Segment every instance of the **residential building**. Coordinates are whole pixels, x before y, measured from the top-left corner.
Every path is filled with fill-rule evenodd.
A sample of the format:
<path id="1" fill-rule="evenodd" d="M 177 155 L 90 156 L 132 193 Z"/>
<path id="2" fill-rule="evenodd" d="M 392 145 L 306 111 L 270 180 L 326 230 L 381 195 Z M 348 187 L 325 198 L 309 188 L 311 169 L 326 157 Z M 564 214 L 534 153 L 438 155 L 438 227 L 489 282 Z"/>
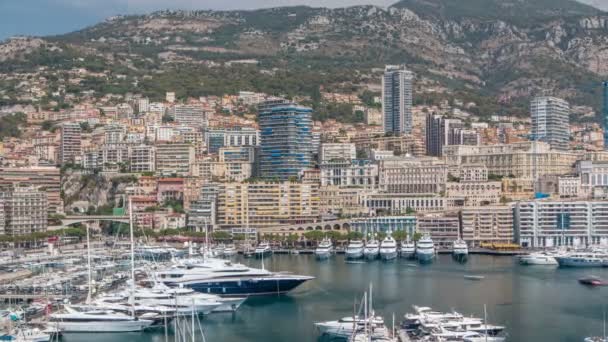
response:
<path id="1" fill-rule="evenodd" d="M 457 169 L 464 164 L 486 165 L 489 174 L 530 180 L 534 180 L 545 174 L 569 174 L 573 173 L 575 161 L 580 157 L 577 153 L 552 150 L 546 142 L 537 142 L 534 148 L 535 142 L 520 142 L 522 143 L 475 146 L 467 146 L 461 145 L 444 147 L 444 158 L 451 169 Z"/>
<path id="2" fill-rule="evenodd" d="M 138 146 L 131 146 L 129 150 L 129 165 L 131 172 L 137 173 L 148 172 L 155 172 L 156 160 L 155 162 L 156 152 L 154 146 L 144 145 L 140 145 Z"/>
<path id="3" fill-rule="evenodd" d="M 446 182 L 446 197 L 450 198 L 463 199 L 466 206 L 482 206 L 494 204 L 499 204 L 502 194 L 502 185 L 501 181 L 468 181 L 466 182 L 463 181 L 459 182 Z"/>
<path id="4" fill-rule="evenodd" d="M 48 211 L 48 201 L 45 192 L 30 186 L 15 186 L 4 188 L 0 193 L 0 205 L 2 205 L 4 225 L 3 227 L 3 233 L 10 236 L 17 236 L 39 232 L 43 232 L 47 230 Z"/>
<path id="5" fill-rule="evenodd" d="M 293 224 L 316 222 L 319 218 L 319 185 L 290 182 L 254 182 L 252 183 L 225 183 L 219 184 L 217 211 L 217 222 L 220 228 L 236 228 L 241 227 L 262 229 Z"/>
<path id="6" fill-rule="evenodd" d="M 451 119 L 445 118 L 441 115 L 431 114 L 427 114 L 426 121 L 425 137 L 426 155 L 440 157 L 443 155 L 443 147 L 449 145 L 480 145 L 480 136 L 475 130 L 466 130 L 461 120 L 457 119 Z"/>
<path id="7" fill-rule="evenodd" d="M 548 142 L 552 149 L 561 150 L 567 150 L 569 143 L 569 118 L 570 110 L 568 102 L 562 99 L 553 97 L 536 97 L 531 102 L 530 106 L 532 122 L 532 136 L 533 140 Z"/>
<path id="8" fill-rule="evenodd" d="M 78 163 L 82 153 L 81 148 L 81 143 L 82 139 L 81 134 L 81 126 L 77 123 L 65 123 L 60 126 L 60 138 L 59 161 L 61 165 L 72 163 Z"/>
<path id="9" fill-rule="evenodd" d="M 402 159 L 389 159 L 379 161 L 379 188 L 384 191 L 390 193 L 414 194 L 429 193 L 440 193 L 445 191 L 445 186 L 447 179 L 447 165 L 434 159 L 422 158 L 404 158 Z"/>
<path id="10" fill-rule="evenodd" d="M 350 223 L 350 229 L 365 234 L 372 234 L 377 232 L 381 232 L 385 233 L 397 231 L 405 231 L 409 237 L 413 237 L 417 230 L 417 220 L 416 216 L 383 216 L 379 217 L 373 217 L 361 218 L 354 220 Z"/>
<path id="11" fill-rule="evenodd" d="M 348 216 L 357 216 L 367 214 L 368 211 L 362 203 L 362 195 L 366 190 L 361 188 L 349 187 L 344 187 L 331 185 L 329 186 L 322 186 L 319 188 L 320 206 L 320 214 L 335 215 L 343 217 Z"/>
<path id="12" fill-rule="evenodd" d="M 453 242 L 460 237 L 460 221 L 457 215 L 448 216 L 444 214 L 427 214 L 429 215 L 417 216 L 417 232 L 422 234 L 429 235 L 432 239 L 435 246 L 441 249 L 451 249 Z"/>
<path id="13" fill-rule="evenodd" d="M 319 158 L 319 163 L 322 164 L 322 163 L 337 160 L 352 160 L 356 159 L 356 151 L 355 144 L 351 143 L 323 143 L 320 145 Z"/>
<path id="14" fill-rule="evenodd" d="M 569 246 L 581 247 L 593 245 L 608 245 L 608 201 L 547 201 L 541 200 L 539 201 L 522 201 L 515 204 L 513 218 L 513 223 L 516 241 L 523 247 L 546 247 Z"/>
<path id="15" fill-rule="evenodd" d="M 168 175 L 187 176 L 194 173 L 193 169 L 195 158 L 195 151 L 193 145 L 185 143 L 163 143 L 156 145 L 156 173 L 160 175 Z"/>
<path id="16" fill-rule="evenodd" d="M 591 194 L 595 188 L 608 188 L 608 161 L 600 161 L 582 160 L 577 163 L 576 169 L 580 177 L 581 191 L 586 194 Z"/>
<path id="17" fill-rule="evenodd" d="M 404 194 L 382 193 L 364 193 L 361 198 L 364 206 L 367 208 L 368 213 L 373 214 L 386 214 L 391 215 L 410 214 L 414 212 L 433 212 L 444 211 L 448 209 L 448 202 L 447 198 L 443 197 L 427 195 L 412 195 Z"/>
<path id="18" fill-rule="evenodd" d="M 393 159 L 395 156 L 393 151 L 387 150 L 382 150 L 372 149 L 370 152 L 370 159 L 376 161 L 388 159 Z"/>
<path id="19" fill-rule="evenodd" d="M 412 111 L 413 93 L 413 84 L 414 74 L 403 66 L 395 65 L 387 65 L 382 80 L 382 108 L 384 123 L 384 132 L 399 135 L 404 133 L 409 135 L 412 131 L 413 123 Z"/>
<path id="20" fill-rule="evenodd" d="M 150 107 L 150 103 L 148 98 L 141 98 L 137 100 L 137 103 L 138 113 L 145 113 L 149 111 Z"/>
<path id="21" fill-rule="evenodd" d="M 378 165 L 372 163 L 368 160 L 356 160 L 334 159 L 335 160 L 325 162 L 320 165 L 320 180 L 322 186 L 328 186 L 333 185 L 345 187 L 358 187 L 368 189 L 375 189 L 378 185 Z"/>
<path id="22" fill-rule="evenodd" d="M 170 103 L 174 103 L 176 100 L 176 96 L 175 92 L 166 92 L 166 96 L 165 98 L 166 102 Z"/>
<path id="23" fill-rule="evenodd" d="M 255 146 L 258 146 L 260 141 L 259 134 L 259 130 L 248 127 L 237 127 L 239 128 L 225 129 L 210 129 L 206 131 L 205 138 L 208 152 L 213 154 L 218 153 L 219 149 L 223 147 Z"/>
<path id="24" fill-rule="evenodd" d="M 47 197 L 47 202 L 49 214 L 59 213 L 63 213 L 63 202 L 60 195 L 61 191 L 60 169 L 56 167 L 36 167 L 18 168 L 0 167 L 0 187 L 23 185 L 31 186 L 46 193 Z"/>
<path id="25" fill-rule="evenodd" d="M 219 187 L 219 185 L 211 183 L 207 183 L 201 187 L 200 195 L 197 200 L 191 202 L 188 212 L 188 228 L 189 228 L 195 231 L 205 231 L 205 227 L 212 230 L 217 223 L 217 202 Z"/>
<path id="26" fill-rule="evenodd" d="M 265 178 L 277 178 L 283 180 L 298 176 L 303 170 L 312 167 L 312 109 L 292 104 L 286 104 L 267 107 L 259 113 L 259 124 L 261 133 L 260 146 L 260 175 Z"/>
<path id="27" fill-rule="evenodd" d="M 507 205 L 494 206 L 472 207 L 461 208 L 462 238 L 468 243 L 470 247 L 479 247 L 483 243 L 491 243 L 504 244 L 513 242 L 513 210 L 511 206 Z"/>
<path id="28" fill-rule="evenodd" d="M 208 119 L 207 114 L 203 108 L 201 104 L 178 104 L 173 107 L 172 113 L 175 120 L 178 123 L 185 126 L 203 129 L 206 129 L 208 126 Z"/>
<path id="29" fill-rule="evenodd" d="M 460 181 L 467 182 L 483 182 L 488 180 L 488 171 L 486 166 L 482 164 L 476 165 L 470 164 L 460 166 L 459 171 L 459 175 Z"/>

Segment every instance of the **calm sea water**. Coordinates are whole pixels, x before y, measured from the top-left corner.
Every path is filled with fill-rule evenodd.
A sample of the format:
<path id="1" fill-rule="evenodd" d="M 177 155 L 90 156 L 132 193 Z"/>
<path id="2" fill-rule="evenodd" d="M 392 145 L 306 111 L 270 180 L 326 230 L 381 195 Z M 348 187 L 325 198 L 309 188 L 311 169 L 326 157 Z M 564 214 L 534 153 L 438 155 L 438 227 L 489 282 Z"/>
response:
<path id="1" fill-rule="evenodd" d="M 341 255 L 321 262 L 308 255 L 275 255 L 265 261 L 265 267 L 275 271 L 291 271 L 295 273 L 315 276 L 317 278 L 301 286 L 287 296 L 277 297 L 250 298 L 236 314 L 213 314 L 202 320 L 206 341 L 218 342 L 269 341 L 309 342 L 318 340 L 312 323 L 352 315 L 354 299 L 359 300 L 371 282 L 374 287 L 373 306 L 389 323 L 394 312 L 397 321 L 415 305 L 430 306 L 438 310 L 456 310 L 462 313 L 483 317 L 483 305 L 487 305 L 489 322 L 507 326 L 508 341 L 533 341 L 537 342 L 582 341 L 584 336 L 602 334 L 603 312 L 608 302 L 608 288 L 589 288 L 578 284 L 577 279 L 590 274 L 608 278 L 608 269 L 561 269 L 519 265 L 510 257 L 472 255 L 466 264 L 455 263 L 449 255 L 440 256 L 432 265 L 420 266 L 413 261 L 399 260 L 389 263 L 379 261 L 360 264 L 347 264 Z M 64 341 L 81 341 L 92 342 L 113 341 L 160 342 L 165 340 L 163 332 L 113 335 L 65 335 Z M 477 274 L 486 276 L 483 281 L 464 280 L 463 274 Z M 260 266 L 260 260 L 247 259 L 239 261 L 256 267 Z"/>

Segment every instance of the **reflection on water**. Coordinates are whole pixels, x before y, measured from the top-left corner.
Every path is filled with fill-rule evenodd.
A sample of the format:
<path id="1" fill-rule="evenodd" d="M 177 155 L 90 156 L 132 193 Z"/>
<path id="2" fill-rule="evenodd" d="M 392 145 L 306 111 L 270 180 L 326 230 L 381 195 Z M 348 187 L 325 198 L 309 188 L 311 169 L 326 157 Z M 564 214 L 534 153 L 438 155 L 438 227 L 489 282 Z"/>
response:
<path id="1" fill-rule="evenodd" d="M 318 340 L 312 323 L 352 315 L 354 301 L 359 299 L 371 282 L 374 287 L 374 307 L 390 323 L 393 312 L 398 320 L 415 305 L 430 306 L 438 310 L 452 310 L 483 317 L 483 305 L 487 304 L 489 321 L 506 326 L 510 341 L 534 341 L 538 342 L 581 341 L 583 336 L 602 333 L 602 313 L 608 288 L 590 288 L 579 285 L 576 279 L 593 274 L 608 279 L 608 269 L 560 269 L 517 265 L 512 258 L 472 255 L 465 264 L 457 263 L 448 255 L 441 255 L 432 265 L 419 265 L 409 259 L 386 263 L 378 261 L 360 264 L 346 264 L 340 255 L 324 261 L 316 261 L 313 255 L 275 255 L 264 260 L 265 267 L 275 271 L 288 271 L 317 277 L 286 296 L 276 297 L 250 298 L 237 313 L 213 314 L 202 320 L 207 342 L 271 341 L 308 342 Z M 66 336 L 65 340 L 93 342 L 110 341 L 164 341 L 163 329 L 156 332 L 139 334 L 79 335 Z M 464 273 L 486 276 L 482 281 L 473 281 L 463 278 Z M 253 259 L 240 259 L 244 263 L 259 267 L 261 261 Z"/>

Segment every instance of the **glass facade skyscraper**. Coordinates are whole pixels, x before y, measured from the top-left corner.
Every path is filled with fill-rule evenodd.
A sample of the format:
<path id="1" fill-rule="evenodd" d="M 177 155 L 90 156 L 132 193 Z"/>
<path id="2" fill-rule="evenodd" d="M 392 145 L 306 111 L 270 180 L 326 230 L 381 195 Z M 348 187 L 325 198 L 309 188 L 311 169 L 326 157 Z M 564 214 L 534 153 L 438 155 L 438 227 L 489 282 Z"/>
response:
<path id="1" fill-rule="evenodd" d="M 604 150 L 608 150 L 608 81 L 605 81 L 602 83 L 603 87 L 603 100 L 602 119 L 604 134 L 603 139 L 604 137 Z"/>
<path id="2" fill-rule="evenodd" d="M 552 149 L 563 150 L 567 150 L 569 143 L 569 106 L 568 102 L 562 99 L 553 97 L 536 97 L 531 102 L 532 135 L 534 140 L 543 141 L 549 143 Z"/>
<path id="3" fill-rule="evenodd" d="M 264 178 L 277 178 L 281 180 L 286 180 L 292 176 L 298 176 L 301 171 L 311 167 L 313 150 L 312 139 L 312 109 L 289 103 L 277 103 L 279 104 L 260 107 L 259 117 L 260 137 L 260 175 Z"/>
<path id="4" fill-rule="evenodd" d="M 412 113 L 413 89 L 413 82 L 414 74 L 403 66 L 397 65 L 387 65 L 382 79 L 382 103 L 384 132 L 399 135 L 403 133 L 410 134 L 412 131 L 413 122 Z"/>

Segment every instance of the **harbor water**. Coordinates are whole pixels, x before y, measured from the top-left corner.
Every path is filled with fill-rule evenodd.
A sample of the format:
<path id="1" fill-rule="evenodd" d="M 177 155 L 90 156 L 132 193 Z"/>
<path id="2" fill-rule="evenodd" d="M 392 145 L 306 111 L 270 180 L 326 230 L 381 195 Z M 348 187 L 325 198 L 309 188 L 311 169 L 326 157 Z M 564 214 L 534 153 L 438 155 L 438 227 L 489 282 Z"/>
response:
<path id="1" fill-rule="evenodd" d="M 520 266 L 512 257 L 479 255 L 471 255 L 467 263 L 461 264 L 454 261 L 450 255 L 441 255 L 431 265 L 420 265 L 414 261 L 399 259 L 393 262 L 345 263 L 343 256 L 333 256 L 329 260 L 317 261 L 313 255 L 276 255 L 264 260 L 265 267 L 274 271 L 284 271 L 315 276 L 315 280 L 306 283 L 287 295 L 251 298 L 234 314 L 213 314 L 202 319 L 207 342 L 273 341 L 307 342 L 319 340 L 313 322 L 331 320 L 352 315 L 355 301 L 359 301 L 364 291 L 373 283 L 373 306 L 390 327 L 393 313 L 397 323 L 415 305 L 428 306 L 441 311 L 455 310 L 461 313 L 483 317 L 484 303 L 487 307 L 488 322 L 507 326 L 508 341 L 533 341 L 537 342 L 582 341 L 585 336 L 602 334 L 603 312 L 607 303 L 608 287 L 591 288 L 580 285 L 576 279 L 591 275 L 608 278 L 608 269 L 562 269 L 544 266 Z M 138 341 L 165 341 L 163 330 L 156 332 L 110 335 L 66 335 L 63 341 Z M 242 263 L 257 267 L 261 267 L 261 261 L 254 259 L 237 259 Z M 481 275 L 485 278 L 480 281 L 465 279 L 463 275 Z"/>

